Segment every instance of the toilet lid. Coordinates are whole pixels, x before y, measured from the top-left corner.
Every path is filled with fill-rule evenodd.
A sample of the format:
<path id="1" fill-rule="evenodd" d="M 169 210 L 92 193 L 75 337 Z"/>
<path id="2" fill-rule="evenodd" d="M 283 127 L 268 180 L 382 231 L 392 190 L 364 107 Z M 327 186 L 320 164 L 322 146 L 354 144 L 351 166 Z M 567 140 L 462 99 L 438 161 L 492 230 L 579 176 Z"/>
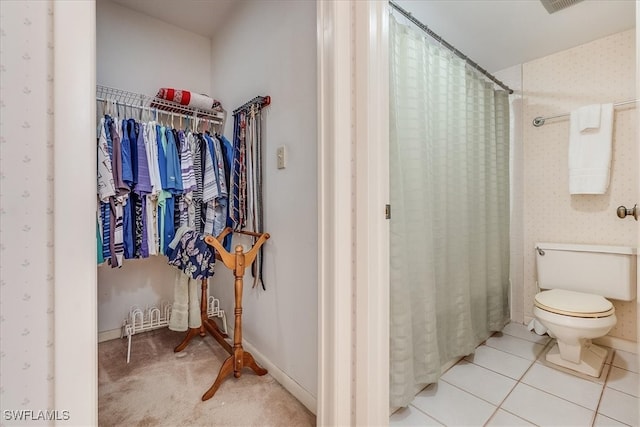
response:
<path id="1" fill-rule="evenodd" d="M 579 292 L 556 289 L 539 292 L 535 297 L 535 305 L 540 308 L 547 311 L 559 314 L 577 317 L 603 317 L 608 316 L 614 313 L 614 308 L 611 302 L 601 296 Z"/>

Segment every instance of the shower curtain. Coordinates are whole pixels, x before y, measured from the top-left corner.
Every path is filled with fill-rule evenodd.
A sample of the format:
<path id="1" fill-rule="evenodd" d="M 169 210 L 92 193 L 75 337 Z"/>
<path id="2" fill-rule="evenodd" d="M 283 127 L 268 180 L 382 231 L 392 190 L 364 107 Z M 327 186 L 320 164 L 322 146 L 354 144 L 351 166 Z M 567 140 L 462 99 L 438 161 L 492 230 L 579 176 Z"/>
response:
<path id="1" fill-rule="evenodd" d="M 390 181 L 392 213 L 390 228 L 391 325 L 390 330 L 390 403 L 392 407 L 406 406 L 421 388 L 439 378 L 442 365 L 455 358 L 469 354 L 494 331 L 501 329 L 509 320 L 508 290 L 509 286 L 509 114 L 508 93 L 498 90 L 467 66 L 465 61 L 428 39 L 422 32 L 399 23 L 390 16 Z"/>

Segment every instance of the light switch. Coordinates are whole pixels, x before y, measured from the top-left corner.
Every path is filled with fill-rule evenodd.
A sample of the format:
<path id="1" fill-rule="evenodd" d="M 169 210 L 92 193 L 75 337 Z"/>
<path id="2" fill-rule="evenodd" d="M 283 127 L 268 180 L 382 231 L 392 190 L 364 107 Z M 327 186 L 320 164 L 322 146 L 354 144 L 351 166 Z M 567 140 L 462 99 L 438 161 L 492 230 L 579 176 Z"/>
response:
<path id="1" fill-rule="evenodd" d="M 277 148 L 277 168 L 280 169 L 284 169 L 286 166 L 286 155 L 285 146 L 281 146 Z"/>

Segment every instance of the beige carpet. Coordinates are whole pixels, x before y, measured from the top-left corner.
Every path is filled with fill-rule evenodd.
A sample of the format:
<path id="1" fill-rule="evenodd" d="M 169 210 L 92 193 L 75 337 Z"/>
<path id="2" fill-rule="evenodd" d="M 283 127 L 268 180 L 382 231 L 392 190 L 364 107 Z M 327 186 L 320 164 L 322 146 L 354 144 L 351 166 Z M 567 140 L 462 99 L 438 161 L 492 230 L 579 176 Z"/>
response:
<path id="1" fill-rule="evenodd" d="M 231 376 L 226 379 L 212 398 L 203 402 L 200 397 L 215 381 L 221 364 L 228 355 L 211 336 L 195 337 L 186 349 L 179 353 L 174 353 L 173 348 L 182 341 L 184 334 L 162 329 L 133 336 L 130 364 L 126 363 L 127 339 L 119 339 L 100 343 L 98 347 L 99 419 L 99 426 L 315 426 L 315 416 L 269 375 L 257 376 L 249 369 L 243 369 L 241 378 L 237 379 Z"/>

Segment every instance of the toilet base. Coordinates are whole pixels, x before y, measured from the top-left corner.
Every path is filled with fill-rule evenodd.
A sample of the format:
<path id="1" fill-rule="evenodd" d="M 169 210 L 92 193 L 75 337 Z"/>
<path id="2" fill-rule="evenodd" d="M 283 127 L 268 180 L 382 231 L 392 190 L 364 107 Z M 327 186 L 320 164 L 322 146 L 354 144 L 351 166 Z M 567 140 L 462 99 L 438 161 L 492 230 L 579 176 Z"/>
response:
<path id="1" fill-rule="evenodd" d="M 591 343 L 587 343 L 583 346 L 581 354 L 581 361 L 578 363 L 574 363 L 564 359 L 561 356 L 559 347 L 557 341 L 546 355 L 546 360 L 553 364 L 594 377 L 600 377 L 608 352 L 608 350 L 604 348 Z"/>

